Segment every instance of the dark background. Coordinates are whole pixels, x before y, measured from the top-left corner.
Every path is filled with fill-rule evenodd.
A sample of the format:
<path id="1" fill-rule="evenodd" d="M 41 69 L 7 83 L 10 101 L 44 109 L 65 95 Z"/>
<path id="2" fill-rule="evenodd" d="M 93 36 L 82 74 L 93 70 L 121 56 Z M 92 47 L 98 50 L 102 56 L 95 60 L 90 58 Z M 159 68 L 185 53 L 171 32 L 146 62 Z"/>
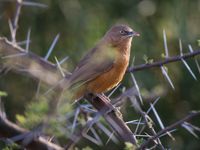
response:
<path id="1" fill-rule="evenodd" d="M 30 50 L 35 53 L 41 56 L 45 56 L 55 36 L 60 32 L 60 38 L 49 60 L 55 63 L 54 56 L 61 60 L 66 56 L 70 56 L 67 67 L 71 70 L 81 57 L 89 49 L 98 41 L 111 26 L 117 23 L 123 23 L 128 24 L 136 31 L 140 33 L 141 37 L 133 39 L 131 58 L 135 57 L 135 65 L 145 63 L 143 58 L 145 54 L 149 59 L 158 60 L 162 59 L 161 55 L 164 53 L 163 38 L 163 29 L 166 29 L 169 52 L 170 56 L 179 55 L 179 45 L 178 40 L 181 39 L 183 44 L 183 52 L 189 52 L 187 45 L 191 44 L 194 50 L 199 49 L 198 41 L 200 36 L 199 28 L 200 26 L 200 0 L 131 0 L 101 0 L 97 1 L 91 0 L 38 0 L 37 2 L 48 5 L 48 8 L 28 7 L 23 7 L 19 22 L 19 29 L 17 33 L 17 40 L 22 41 L 26 39 L 28 29 L 31 28 L 31 39 Z M 200 78 L 198 70 L 193 60 L 191 59 L 187 61 L 199 80 L 195 81 L 181 62 L 178 62 L 167 65 L 169 74 L 175 86 L 174 92 L 164 78 L 159 68 L 150 69 L 136 72 L 134 74 L 138 83 L 143 96 L 148 96 L 154 92 L 157 94 L 161 93 L 161 98 L 157 104 L 156 108 L 165 126 L 170 124 L 186 115 L 190 110 L 200 110 L 200 86 L 199 82 Z M 32 100 L 35 94 L 37 86 L 37 82 L 25 76 L 18 75 L 14 73 L 10 72 L 0 77 L 0 90 L 8 92 L 8 96 L 3 98 L 8 118 L 14 121 L 16 120 L 16 114 L 23 114 L 25 108 Z M 166 146 L 173 149 L 192 150 L 200 148 L 200 141 L 194 137 L 183 128 L 179 128 L 174 134 L 176 141 L 172 141 L 169 137 L 163 140 Z M 5 36 L 10 39 L 10 35 L 8 23 L 8 19 L 13 17 L 15 10 L 15 3 L 4 0 L 0 0 L 0 36 Z M 132 107 L 127 105 L 122 111 L 126 121 L 136 119 L 136 113 Z M 123 81 L 121 88 L 125 85 L 127 88 L 132 86 L 129 73 Z M 200 119 L 193 119 L 192 123 L 199 125 Z M 143 109 L 147 109 L 150 105 L 146 104 Z M 148 98 L 145 100 L 153 100 Z M 91 147 L 95 146 L 91 144 Z"/>

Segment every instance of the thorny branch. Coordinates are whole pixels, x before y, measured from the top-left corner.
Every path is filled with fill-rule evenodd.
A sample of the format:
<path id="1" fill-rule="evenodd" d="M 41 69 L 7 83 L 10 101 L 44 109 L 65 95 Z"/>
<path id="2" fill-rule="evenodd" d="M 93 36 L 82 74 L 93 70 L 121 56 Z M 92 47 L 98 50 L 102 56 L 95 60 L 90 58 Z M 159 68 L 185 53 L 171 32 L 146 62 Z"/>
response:
<path id="1" fill-rule="evenodd" d="M 18 27 L 18 23 L 21 10 L 23 3 L 22 5 L 23 0 L 16 0 L 16 10 L 15 17 L 14 17 L 11 29 L 13 30 L 11 30 L 12 42 L 15 43 L 16 43 L 16 35 Z"/>
<path id="2" fill-rule="evenodd" d="M 3 65 L 7 68 L 11 68 L 16 71 L 19 72 L 24 72 L 50 85 L 54 85 L 63 78 L 62 77 L 62 76 L 56 65 L 52 64 L 40 57 L 30 52 L 27 52 L 23 49 L 19 47 L 15 46 L 14 46 L 4 38 L 0 38 L 0 53 L 2 57 L 1 58 L 5 61 L 2 61 Z M 142 70 L 148 68 L 160 66 L 160 65 L 172 62 L 182 60 L 180 59 L 185 59 L 196 56 L 196 55 L 200 54 L 200 50 L 189 53 L 190 54 L 185 54 L 181 56 L 177 56 L 169 58 L 168 57 L 165 61 L 155 62 L 154 64 L 150 64 L 140 65 L 140 67 L 134 66 L 136 67 L 129 68 L 129 71 L 137 71 Z M 50 78 L 55 79 L 53 80 L 46 80 L 46 77 L 47 73 Z M 134 144 L 135 143 L 133 139 L 131 140 Z M 156 135 L 155 133 L 152 135 Z"/>
<path id="3" fill-rule="evenodd" d="M 4 66 L 13 68 L 13 69 L 21 74 L 21 70 L 25 70 L 28 74 L 44 82 L 49 85 L 53 85 L 57 82 L 60 81 L 61 77 L 60 72 L 56 71 L 59 70 L 53 65 L 47 61 L 44 61 L 41 57 L 37 56 L 32 53 L 28 52 L 24 52 L 24 50 L 19 48 L 19 47 L 14 46 L 3 38 L 4 39 L 0 39 L 0 52 L 5 60 L 4 62 L 3 60 Z M 91 100 L 94 98 L 90 97 L 87 97 L 89 102 L 100 112 L 105 109 L 110 112 L 108 113 L 103 114 L 104 117 L 117 134 L 122 139 L 125 141 L 132 142 L 130 143 L 136 144 L 136 140 L 133 135 L 133 134 L 126 124 L 125 124 L 121 118 L 115 114 L 114 108 L 106 98 L 106 100 L 101 97 L 96 97 L 95 100 Z M 47 70 L 49 75 L 48 76 L 53 78 L 54 80 L 46 80 L 47 72 Z M 55 76 L 58 78 L 54 78 Z M 20 58 L 23 57 L 23 59 Z M 22 54 L 24 55 L 19 55 Z"/>
<path id="4" fill-rule="evenodd" d="M 177 121 L 169 126 L 168 126 L 162 130 L 160 131 L 154 136 L 150 138 L 144 143 L 141 145 L 139 149 L 141 149 L 141 150 L 148 146 L 148 144 L 154 140 L 158 139 L 161 135 L 177 127 L 178 126 L 179 126 L 184 123 L 184 122 L 189 120 L 192 119 L 192 118 L 197 116 L 200 115 L 200 111 L 193 111 L 191 112 L 187 115 L 187 116 L 182 119 L 178 121 Z"/>
<path id="5" fill-rule="evenodd" d="M 19 144 L 23 146 L 23 139 L 27 138 L 26 137 L 26 135 L 27 135 L 31 132 L 27 130 L 22 128 L 11 122 L 6 118 L 1 115 L 0 116 L 0 133 L 1 137 L 5 137 L 4 138 L 10 140 L 8 139 L 16 136 L 23 135 L 24 135 L 24 138 L 22 138 L 22 140 L 15 141 Z M 48 140 L 40 136 L 37 138 L 32 140 L 28 145 L 24 145 L 26 147 L 33 150 L 37 149 L 48 150 L 50 149 L 55 150 L 63 150 L 65 149 L 61 147 L 48 141 Z M 2 141 L 4 139 L 2 138 L 1 138 Z M 0 111 L 2 111 L 1 109 Z"/>
<path id="6" fill-rule="evenodd" d="M 20 61 L 18 60 L 16 65 L 15 66 L 13 62 L 12 64 L 12 68 L 16 71 L 21 71 L 27 73 L 28 73 L 32 76 L 38 78 L 36 77 L 43 78 L 35 74 L 37 73 L 43 75 L 48 73 L 46 71 L 50 72 L 49 73 L 49 75 L 53 74 L 52 78 L 55 74 L 55 78 L 53 84 L 54 84 L 60 80 L 62 76 L 57 67 L 57 66 L 49 62 L 44 60 L 44 58 L 38 56 L 30 52 L 27 53 L 25 50 L 19 47 L 15 46 L 12 45 L 6 38 L 0 37 L 0 49 L 1 59 L 7 60 L 4 62 L 3 60 L 2 64 L 6 67 L 8 68 L 11 67 L 10 61 L 16 62 L 16 59 L 20 59 Z M 200 50 L 195 50 L 192 52 L 181 55 L 171 57 L 164 59 L 166 60 L 157 61 L 153 63 L 149 64 L 143 64 L 134 66 L 127 69 L 127 72 L 134 72 L 155 67 L 159 67 L 165 64 L 171 63 L 173 62 L 180 61 L 183 59 L 187 59 L 200 55 Z M 35 67 L 34 70 L 27 69 L 27 70 L 23 68 L 24 62 L 25 62 L 28 61 L 29 66 L 33 60 L 36 65 L 36 69 Z M 22 60 L 21 57 L 28 59 L 25 61 Z M 41 72 L 44 70 L 45 70 L 45 72 Z M 44 80 L 44 77 L 43 79 L 40 80 Z"/>
<path id="7" fill-rule="evenodd" d="M 187 59 L 191 58 L 200 54 L 200 50 L 195 50 L 195 51 L 181 55 L 169 57 L 164 60 L 154 62 L 150 64 L 143 64 L 135 66 L 128 68 L 127 72 L 134 72 L 146 69 L 149 69 L 155 67 L 160 67 L 166 64 L 178 61 L 181 61 L 183 59 Z"/>

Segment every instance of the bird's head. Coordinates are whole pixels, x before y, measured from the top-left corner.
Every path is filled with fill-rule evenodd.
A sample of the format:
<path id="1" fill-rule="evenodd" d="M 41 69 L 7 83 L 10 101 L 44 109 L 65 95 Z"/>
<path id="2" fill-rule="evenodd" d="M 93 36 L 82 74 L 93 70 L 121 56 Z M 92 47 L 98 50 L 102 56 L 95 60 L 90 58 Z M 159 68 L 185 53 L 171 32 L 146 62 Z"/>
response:
<path id="1" fill-rule="evenodd" d="M 132 38 L 136 36 L 140 36 L 140 34 L 136 32 L 128 26 L 126 25 L 114 25 L 105 35 L 104 37 L 107 41 L 114 46 L 122 45 L 126 44 L 130 44 L 132 40 Z"/>

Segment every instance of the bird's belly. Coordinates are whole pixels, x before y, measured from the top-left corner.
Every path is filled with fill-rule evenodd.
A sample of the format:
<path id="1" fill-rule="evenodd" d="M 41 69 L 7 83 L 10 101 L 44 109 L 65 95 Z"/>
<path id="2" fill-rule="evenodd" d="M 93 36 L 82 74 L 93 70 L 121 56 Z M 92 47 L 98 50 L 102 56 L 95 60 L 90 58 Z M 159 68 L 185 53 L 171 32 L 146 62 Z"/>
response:
<path id="1" fill-rule="evenodd" d="M 105 92 L 109 90 L 118 85 L 118 83 L 122 80 L 126 70 L 128 63 L 124 63 L 122 64 L 117 64 L 117 65 L 115 64 L 112 69 L 109 70 L 109 71 L 102 74 L 96 78 L 91 81 L 87 83 L 87 87 L 86 87 L 88 92 L 95 93 L 100 93 Z"/>

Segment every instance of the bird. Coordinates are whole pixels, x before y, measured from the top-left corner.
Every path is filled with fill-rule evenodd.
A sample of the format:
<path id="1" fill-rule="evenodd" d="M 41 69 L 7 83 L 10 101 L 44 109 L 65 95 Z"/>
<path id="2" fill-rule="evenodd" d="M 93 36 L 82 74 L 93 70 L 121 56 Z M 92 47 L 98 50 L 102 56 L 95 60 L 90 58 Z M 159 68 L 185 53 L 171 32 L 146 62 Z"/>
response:
<path id="1" fill-rule="evenodd" d="M 113 26 L 108 30 L 100 41 L 88 52 L 86 54 L 80 61 L 72 72 L 71 76 L 66 79 L 64 83 L 62 83 L 62 88 L 67 90 L 71 95 L 71 99 L 76 100 L 82 98 L 84 95 L 89 93 L 98 94 L 106 92 L 117 86 L 121 82 L 123 78 L 129 63 L 131 47 L 132 39 L 133 37 L 140 36 L 140 34 L 127 25 L 122 24 L 118 24 Z"/>

